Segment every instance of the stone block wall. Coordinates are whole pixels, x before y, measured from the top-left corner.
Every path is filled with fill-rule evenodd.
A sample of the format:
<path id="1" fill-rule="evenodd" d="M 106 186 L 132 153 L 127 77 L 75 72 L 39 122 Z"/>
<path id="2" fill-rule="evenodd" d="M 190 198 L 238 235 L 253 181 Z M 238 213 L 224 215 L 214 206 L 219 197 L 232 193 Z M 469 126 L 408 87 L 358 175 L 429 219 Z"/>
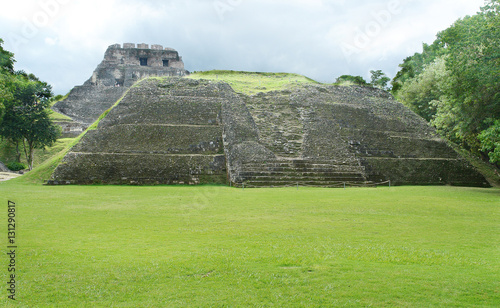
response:
<path id="1" fill-rule="evenodd" d="M 369 185 L 390 180 L 393 185 L 444 185 L 487 186 L 486 180 L 441 140 L 426 122 L 394 99 L 388 92 L 366 87 L 345 87 L 321 85 L 299 86 L 292 90 L 265 93 L 249 96 L 236 92 L 226 83 L 175 78 L 151 78 L 134 85 L 120 103 L 100 122 L 97 130 L 89 132 L 69 153 L 53 175 L 52 184 L 77 184 L 98 183 L 121 184 L 174 184 L 231 183 L 235 185 L 258 186 L 306 185 L 321 186 L 334 186 L 344 183 L 362 185 Z"/>
<path id="2" fill-rule="evenodd" d="M 68 116 L 76 122 L 81 124 L 82 128 L 86 128 L 96 120 L 102 113 L 108 109 L 119 99 L 123 96 L 127 89 L 123 87 L 88 86 L 84 85 L 73 88 L 66 99 L 54 105 L 53 109 L 60 113 Z"/>
<path id="3" fill-rule="evenodd" d="M 119 44 L 115 44 L 108 47 L 103 59 L 91 76 L 83 85 L 75 87 L 64 101 L 59 102 L 53 106 L 53 110 L 68 116 L 86 128 L 96 120 L 100 115 L 114 104 L 125 92 L 129 88 L 140 80 L 150 77 L 184 76 L 189 73 L 184 70 L 184 63 L 176 50 L 169 48 L 164 48 L 160 45 L 153 45 L 151 50 L 147 44 L 135 46 L 131 43 L 126 43 L 123 47 Z M 146 59 L 147 65 L 141 67 L 141 59 Z"/>
<path id="4" fill-rule="evenodd" d="M 148 79 L 131 88 L 127 95 L 99 124 L 97 130 L 88 132 L 64 159 L 62 164 L 57 168 L 50 182 L 52 184 L 87 184 L 92 183 L 115 184 L 186 184 L 227 183 L 226 162 L 223 143 L 223 128 L 220 121 L 220 117 L 223 99 L 217 98 L 218 86 L 209 82 L 201 82 L 175 78 L 161 80 L 157 79 Z M 178 92 L 184 95 L 177 96 Z M 205 96 L 200 94 L 212 94 Z"/>
<path id="5" fill-rule="evenodd" d="M 244 104 L 237 113 L 243 114 L 250 113 L 251 119 L 245 120 L 256 134 L 246 146 L 233 137 L 226 140 L 226 146 L 233 144 L 228 158 L 231 181 L 256 186 L 290 185 L 297 184 L 331 186 L 344 182 L 364 185 L 391 180 L 394 185 L 415 184 L 445 184 L 475 186 L 487 186 L 485 178 L 459 158 L 458 154 L 447 145 L 426 122 L 393 98 L 389 93 L 369 87 L 347 87 L 315 85 L 279 92 L 260 93 L 253 96 L 243 96 Z M 249 161 L 248 157 L 255 158 Z"/>
<path id="6" fill-rule="evenodd" d="M 176 50 L 171 48 L 165 48 L 161 45 L 151 45 L 151 49 L 148 44 L 137 44 L 137 48 L 134 43 L 125 43 L 122 48 L 120 44 L 116 44 L 109 46 L 105 54 L 103 63 L 106 65 L 111 65 L 116 66 L 120 65 L 137 66 L 141 65 L 140 58 L 147 58 L 147 67 L 164 67 L 163 60 L 169 60 L 169 65 L 180 69 L 184 69 L 184 63 Z"/>

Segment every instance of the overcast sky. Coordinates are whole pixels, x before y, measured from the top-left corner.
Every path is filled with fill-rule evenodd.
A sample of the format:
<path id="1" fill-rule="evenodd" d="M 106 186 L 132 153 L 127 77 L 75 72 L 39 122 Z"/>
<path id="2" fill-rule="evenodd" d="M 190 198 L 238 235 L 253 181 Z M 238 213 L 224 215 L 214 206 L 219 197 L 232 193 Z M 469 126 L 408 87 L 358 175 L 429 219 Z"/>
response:
<path id="1" fill-rule="evenodd" d="M 459 18 L 477 13 L 485 0 L 232 0 L 168 0 L 164 1 L 144 0 L 140 1 L 128 0 L 15 0 L 2 3 L 0 14 L 0 37 L 5 41 L 4 48 L 15 53 L 16 69 L 30 72 L 53 85 L 55 94 L 66 94 L 73 86 L 81 84 L 89 78 L 102 59 L 107 46 L 117 43 L 137 43 L 158 44 L 178 50 L 189 71 L 220 69 L 298 73 L 322 82 L 332 82 L 342 74 L 359 75 L 368 80 L 372 69 L 381 69 L 392 79 L 404 58 L 422 50 L 422 42 L 432 43 L 437 33 L 445 29 Z"/>

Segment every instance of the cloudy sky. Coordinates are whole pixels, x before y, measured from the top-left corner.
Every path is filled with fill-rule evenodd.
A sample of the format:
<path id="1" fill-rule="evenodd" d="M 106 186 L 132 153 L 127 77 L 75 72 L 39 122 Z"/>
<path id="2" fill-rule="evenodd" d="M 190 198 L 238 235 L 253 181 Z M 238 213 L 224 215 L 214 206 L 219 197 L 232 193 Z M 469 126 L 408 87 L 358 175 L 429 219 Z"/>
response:
<path id="1" fill-rule="evenodd" d="M 445 29 L 459 18 L 477 13 L 485 0 L 233 0 L 141 0 L 17 0 L 3 3 L 0 12 L 0 37 L 5 41 L 4 48 L 15 53 L 16 68 L 31 72 L 53 85 L 55 94 L 66 94 L 73 86 L 83 84 L 101 61 L 107 46 L 117 43 L 136 43 L 159 44 L 177 49 L 184 60 L 187 69 L 191 71 L 218 69 L 299 73 L 322 82 L 332 82 L 342 74 L 361 75 L 368 80 L 372 69 L 382 69 L 389 77 L 393 77 L 403 59 L 422 50 L 422 42 L 433 43 L 436 33 Z"/>

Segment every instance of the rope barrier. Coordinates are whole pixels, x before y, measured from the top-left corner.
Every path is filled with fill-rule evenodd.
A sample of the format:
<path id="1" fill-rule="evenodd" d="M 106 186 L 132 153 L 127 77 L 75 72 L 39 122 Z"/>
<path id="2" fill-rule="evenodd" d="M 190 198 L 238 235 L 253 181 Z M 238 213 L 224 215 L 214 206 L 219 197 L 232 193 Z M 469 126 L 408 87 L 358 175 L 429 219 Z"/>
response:
<path id="1" fill-rule="evenodd" d="M 309 187 L 332 188 L 342 188 L 346 189 L 348 187 L 357 187 L 361 188 L 366 187 L 372 187 L 376 188 L 377 186 L 388 185 L 390 189 L 393 186 L 390 180 L 376 183 L 370 182 L 361 183 L 339 182 L 335 184 L 327 185 L 316 185 L 300 183 L 293 184 L 273 185 L 252 185 L 244 182 L 242 183 L 230 183 L 230 186 L 240 187 L 244 190 L 246 188 L 289 188 L 296 187 L 298 191 L 300 187 Z"/>

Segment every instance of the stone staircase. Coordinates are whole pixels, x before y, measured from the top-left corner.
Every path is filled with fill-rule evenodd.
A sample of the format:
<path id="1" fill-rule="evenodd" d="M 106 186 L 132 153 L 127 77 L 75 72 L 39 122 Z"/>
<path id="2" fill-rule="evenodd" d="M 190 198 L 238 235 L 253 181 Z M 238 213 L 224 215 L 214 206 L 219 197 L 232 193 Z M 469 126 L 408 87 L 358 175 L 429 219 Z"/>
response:
<path id="1" fill-rule="evenodd" d="M 286 186 L 293 185 L 308 186 L 338 186 L 344 183 L 360 185 L 368 184 L 364 175 L 364 166 L 349 164 L 343 164 L 334 161 L 330 161 L 291 159 L 293 160 L 278 160 L 261 163 L 256 162 L 243 164 L 238 175 L 240 182 L 234 184 L 239 185 L 244 185 L 247 187 Z"/>

